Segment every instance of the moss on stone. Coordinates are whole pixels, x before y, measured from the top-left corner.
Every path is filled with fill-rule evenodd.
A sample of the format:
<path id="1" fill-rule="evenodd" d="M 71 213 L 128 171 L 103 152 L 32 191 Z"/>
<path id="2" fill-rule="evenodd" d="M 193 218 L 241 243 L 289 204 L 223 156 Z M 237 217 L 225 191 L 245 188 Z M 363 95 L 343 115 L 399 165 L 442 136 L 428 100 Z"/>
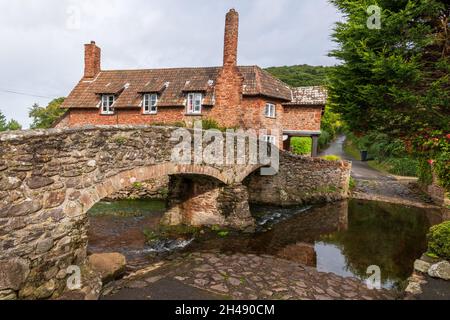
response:
<path id="1" fill-rule="evenodd" d="M 450 220 L 443 223 L 432 227 L 428 235 L 428 255 L 433 255 L 448 260 L 450 259 Z"/>

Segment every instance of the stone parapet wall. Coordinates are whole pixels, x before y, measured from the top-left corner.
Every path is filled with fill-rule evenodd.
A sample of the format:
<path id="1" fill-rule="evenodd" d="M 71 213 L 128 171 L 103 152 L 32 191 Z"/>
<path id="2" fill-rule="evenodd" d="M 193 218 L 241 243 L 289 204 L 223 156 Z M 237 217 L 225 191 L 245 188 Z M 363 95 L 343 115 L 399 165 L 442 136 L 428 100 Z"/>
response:
<path id="1" fill-rule="evenodd" d="M 249 193 L 249 200 L 251 203 L 287 206 L 293 205 L 331 202 L 346 199 L 348 195 L 351 166 L 351 162 L 345 161 L 329 161 L 318 158 L 314 158 L 299 156 L 283 151 L 280 155 L 280 166 L 279 173 L 275 176 L 261 176 L 256 173 L 249 176 L 243 183 L 248 186 Z"/>

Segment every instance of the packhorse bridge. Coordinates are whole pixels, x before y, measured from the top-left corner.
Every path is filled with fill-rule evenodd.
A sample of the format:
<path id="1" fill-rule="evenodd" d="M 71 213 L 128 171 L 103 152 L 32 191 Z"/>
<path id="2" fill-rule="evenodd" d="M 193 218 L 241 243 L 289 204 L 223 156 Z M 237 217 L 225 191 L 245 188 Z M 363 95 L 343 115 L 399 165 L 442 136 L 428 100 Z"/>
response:
<path id="1" fill-rule="evenodd" d="M 260 170 L 263 165 L 233 165 L 181 164 L 172 162 L 173 149 L 180 142 L 173 139 L 173 131 L 179 129 L 170 127 L 126 126 L 102 126 L 68 129 L 34 130 L 0 134 L 0 297 L 15 296 L 22 298 L 48 298 L 54 293 L 64 291 L 67 276 L 66 270 L 69 265 L 83 266 L 86 258 L 88 218 L 86 213 L 98 201 L 134 184 L 163 176 L 170 176 L 167 210 L 163 222 L 169 224 L 218 225 L 241 229 L 250 227 L 255 223 L 249 211 L 249 202 L 279 205 L 292 205 L 340 200 L 347 197 L 351 164 L 344 161 L 327 161 L 320 159 L 296 156 L 281 151 L 279 173 L 273 176 L 260 176 Z M 248 148 L 245 152 L 248 158 Z"/>

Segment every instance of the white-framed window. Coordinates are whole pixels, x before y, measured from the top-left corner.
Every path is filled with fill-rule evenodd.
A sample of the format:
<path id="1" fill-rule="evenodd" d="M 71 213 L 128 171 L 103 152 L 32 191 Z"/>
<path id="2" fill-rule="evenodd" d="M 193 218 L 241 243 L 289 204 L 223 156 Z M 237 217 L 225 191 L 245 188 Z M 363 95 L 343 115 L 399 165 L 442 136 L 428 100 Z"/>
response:
<path id="1" fill-rule="evenodd" d="M 113 95 L 108 95 L 104 94 L 106 95 L 102 95 L 101 102 L 101 114 L 108 115 L 114 114 L 113 103 L 114 105 L 115 100 L 115 96 Z"/>
<path id="2" fill-rule="evenodd" d="M 156 94 L 144 94 L 143 99 L 143 110 L 144 114 L 155 114 L 157 113 L 157 109 L 158 95 Z"/>
<path id="3" fill-rule="evenodd" d="M 275 118 L 276 116 L 276 108 L 275 104 L 271 103 L 266 103 L 265 107 L 264 114 L 266 117 Z"/>
<path id="4" fill-rule="evenodd" d="M 202 94 L 200 93 L 189 93 L 187 96 L 187 113 L 190 114 L 201 114 L 202 110 Z"/>
<path id="5" fill-rule="evenodd" d="M 263 135 L 262 138 L 263 141 L 268 142 L 272 144 L 276 145 L 276 137 L 272 135 Z"/>

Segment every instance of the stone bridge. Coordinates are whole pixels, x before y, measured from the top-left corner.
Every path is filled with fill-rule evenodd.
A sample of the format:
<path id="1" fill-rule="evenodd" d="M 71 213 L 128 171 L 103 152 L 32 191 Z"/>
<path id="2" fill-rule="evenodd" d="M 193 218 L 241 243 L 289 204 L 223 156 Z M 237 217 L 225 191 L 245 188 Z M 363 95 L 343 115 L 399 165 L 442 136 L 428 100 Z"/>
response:
<path id="1" fill-rule="evenodd" d="M 66 270 L 69 265 L 84 265 L 86 257 L 88 220 L 86 212 L 98 201 L 134 184 L 166 175 L 170 175 L 168 207 L 164 222 L 168 224 L 219 225 L 242 229 L 253 226 L 254 222 L 249 210 L 249 201 L 277 205 L 290 205 L 338 200 L 347 197 L 350 167 L 349 163 L 342 161 L 331 162 L 281 153 L 279 174 L 272 176 L 260 176 L 259 172 L 262 165 L 237 164 L 231 165 L 181 164 L 172 162 L 172 153 L 179 140 L 173 138 L 173 132 L 178 128 L 137 126 L 114 126 L 26 131 L 0 134 L 0 297 L 47 298 L 65 289 Z M 248 158 L 248 148 L 244 151 Z"/>

